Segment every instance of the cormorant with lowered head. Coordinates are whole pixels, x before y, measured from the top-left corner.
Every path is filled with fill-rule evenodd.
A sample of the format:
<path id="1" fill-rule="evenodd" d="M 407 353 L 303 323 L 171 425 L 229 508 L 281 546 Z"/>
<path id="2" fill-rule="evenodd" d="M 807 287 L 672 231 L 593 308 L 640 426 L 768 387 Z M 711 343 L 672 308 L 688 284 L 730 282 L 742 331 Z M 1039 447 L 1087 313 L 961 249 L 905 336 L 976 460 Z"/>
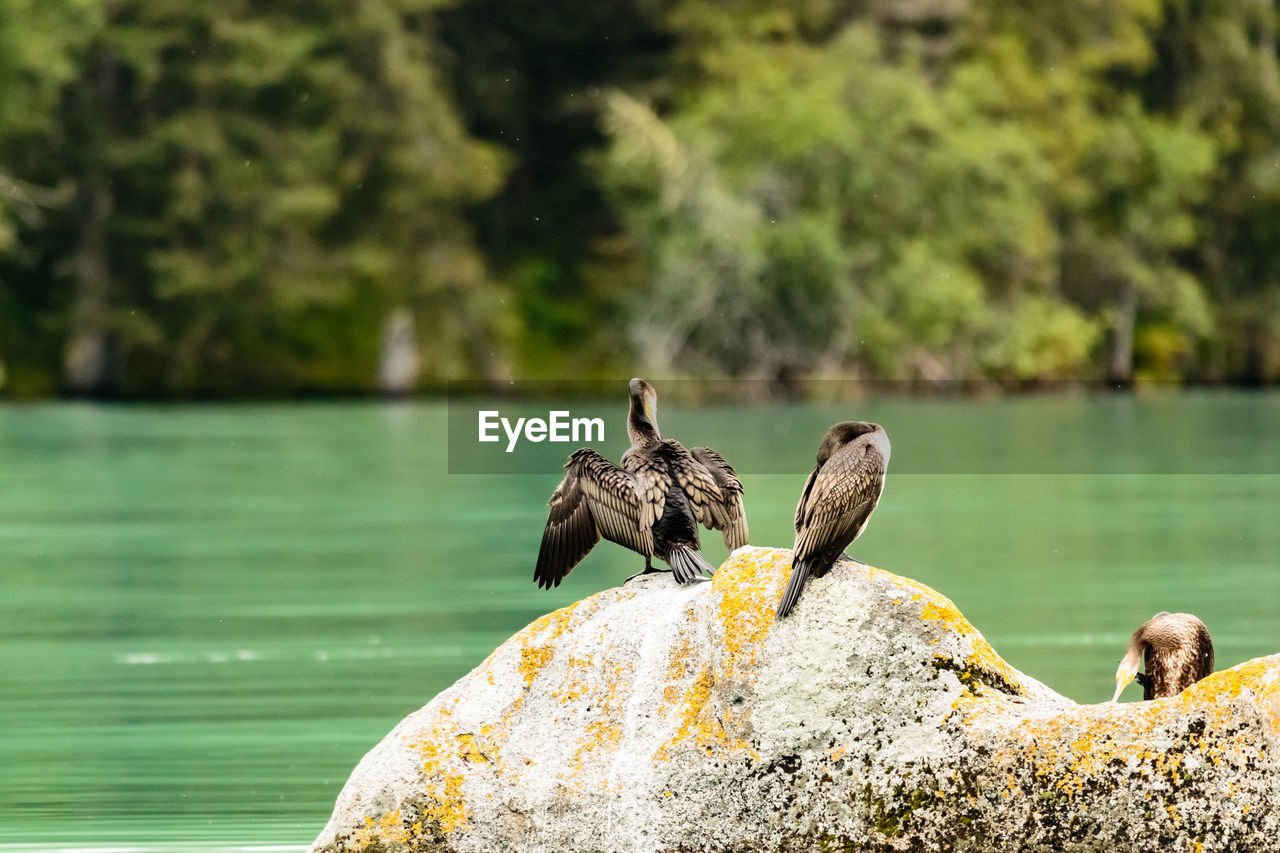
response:
<path id="1" fill-rule="evenodd" d="M 794 524 L 796 532 L 791 575 L 777 610 L 777 618 L 785 617 L 795 605 L 809 576 L 821 577 L 827 573 L 842 553 L 864 530 L 883 490 L 890 450 L 887 434 L 879 424 L 867 422 L 841 422 L 829 428 L 823 438 L 817 454 L 817 464 L 809 476 L 797 507 Z"/>
<path id="2" fill-rule="evenodd" d="M 1116 672 L 1116 689 L 1111 702 L 1117 701 L 1124 688 L 1135 679 L 1144 687 L 1144 701 L 1174 696 L 1213 671 L 1214 659 L 1213 645 L 1206 627 L 1200 619 L 1189 613 L 1172 613 L 1161 611 L 1133 633 L 1128 649 Z M 1139 664 L 1145 660 L 1145 675 L 1138 672 Z"/>
<path id="3" fill-rule="evenodd" d="M 703 579 L 699 573 L 712 574 L 714 569 L 699 552 L 698 524 L 722 531 L 726 547 L 732 551 L 747 544 L 748 528 L 742 501 L 743 487 L 732 467 L 715 451 L 705 447 L 684 448 L 677 440 L 661 438 L 656 422 L 656 390 L 642 379 L 633 378 L 629 384 L 630 404 L 627 429 L 632 446 L 623 454 L 621 468 L 586 447 L 573 452 L 565 466 L 566 475 L 549 502 L 550 510 L 535 571 L 535 579 L 542 588 L 555 587 L 603 536 L 645 557 L 644 574 L 657 571 L 650 562 L 655 555 L 669 564 L 677 581 L 683 584 Z"/>

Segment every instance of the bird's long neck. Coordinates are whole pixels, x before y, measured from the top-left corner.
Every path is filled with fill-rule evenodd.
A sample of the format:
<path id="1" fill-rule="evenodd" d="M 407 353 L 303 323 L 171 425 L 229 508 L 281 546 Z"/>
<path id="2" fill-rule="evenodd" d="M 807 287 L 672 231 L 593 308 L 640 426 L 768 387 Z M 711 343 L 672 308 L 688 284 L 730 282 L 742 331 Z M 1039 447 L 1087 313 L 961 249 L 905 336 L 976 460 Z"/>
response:
<path id="1" fill-rule="evenodd" d="M 628 435 L 632 449 L 646 449 L 659 445 L 662 440 L 657 430 L 646 421 L 637 422 L 629 419 L 628 426 Z"/>
<path id="2" fill-rule="evenodd" d="M 1120 664 L 1122 668 L 1128 669 L 1136 671 L 1140 664 L 1143 664 L 1144 656 L 1149 659 L 1150 653 L 1150 646 L 1146 641 L 1135 635 L 1131 640 L 1125 655 Z"/>
<path id="3" fill-rule="evenodd" d="M 656 417 L 647 409 L 643 397 L 632 396 L 628 417 L 627 426 L 628 435 L 632 449 L 643 449 L 655 446 L 661 443 L 662 439 L 656 423 Z"/>

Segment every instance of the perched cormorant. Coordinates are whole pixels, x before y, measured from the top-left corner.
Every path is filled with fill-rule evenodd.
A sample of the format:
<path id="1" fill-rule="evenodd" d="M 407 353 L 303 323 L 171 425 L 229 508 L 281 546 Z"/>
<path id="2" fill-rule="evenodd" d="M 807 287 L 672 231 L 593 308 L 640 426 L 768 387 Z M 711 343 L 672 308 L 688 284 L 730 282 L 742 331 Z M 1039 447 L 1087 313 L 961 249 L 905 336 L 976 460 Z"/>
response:
<path id="1" fill-rule="evenodd" d="M 566 475 L 549 502 L 550 509 L 534 577 L 542 588 L 555 587 L 602 537 L 645 556 L 645 567 L 638 575 L 656 571 L 650 561 L 655 555 L 668 563 L 678 582 L 687 584 L 715 571 L 699 552 L 698 524 L 723 531 L 724 544 L 732 551 L 747 544 L 748 528 L 742 501 L 743 488 L 732 467 L 716 451 L 704 447 L 684 448 L 677 440 L 661 438 L 656 422 L 656 390 L 640 378 L 630 380 L 630 406 L 627 429 L 631 444 L 618 467 L 591 449 L 576 450 L 565 465 Z"/>
<path id="2" fill-rule="evenodd" d="M 1211 673 L 1214 665 L 1214 650 L 1207 628 L 1199 618 L 1189 613 L 1170 613 L 1161 611 L 1154 616 L 1133 634 L 1127 651 L 1116 672 L 1116 689 L 1111 702 L 1117 701 L 1124 688 L 1135 679 L 1143 686 L 1144 701 L 1175 696 L 1187 687 Z M 1145 657 L 1145 674 L 1138 673 L 1139 664 Z"/>
<path id="3" fill-rule="evenodd" d="M 843 551 L 862 533 L 882 493 L 890 451 L 888 436 L 880 425 L 867 422 L 842 422 L 828 428 L 817 453 L 817 463 L 806 483 L 796 511 L 792 570 L 788 584 L 777 609 L 778 619 L 786 616 L 796 603 L 808 577 L 825 575 Z"/>

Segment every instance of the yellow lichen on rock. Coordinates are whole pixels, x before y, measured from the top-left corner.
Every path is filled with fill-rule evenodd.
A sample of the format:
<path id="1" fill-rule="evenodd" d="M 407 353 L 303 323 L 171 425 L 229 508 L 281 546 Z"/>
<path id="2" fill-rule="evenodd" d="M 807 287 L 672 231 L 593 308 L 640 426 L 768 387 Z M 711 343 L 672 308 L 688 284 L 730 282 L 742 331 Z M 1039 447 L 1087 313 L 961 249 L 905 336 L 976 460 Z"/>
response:
<path id="1" fill-rule="evenodd" d="M 519 644 L 521 659 L 518 670 L 522 677 L 526 688 L 531 686 L 535 677 L 551 660 L 555 652 L 556 642 L 564 633 L 585 622 L 604 605 L 620 603 L 634 596 L 636 591 L 623 588 L 613 588 L 542 616 L 517 633 L 508 643 Z M 506 644 L 488 658 L 482 666 L 492 668 L 496 657 L 508 644 Z"/>
<path id="2" fill-rule="evenodd" d="M 622 721 L 624 714 L 623 702 L 629 691 L 626 686 L 633 667 L 619 663 L 602 683 L 599 679 L 584 679 L 576 682 L 567 695 L 574 701 L 586 695 L 588 700 L 586 713 L 593 715 L 586 724 L 576 749 L 570 759 L 571 772 L 575 774 L 581 771 L 587 753 L 614 750 L 621 744 L 623 736 Z"/>
<path id="3" fill-rule="evenodd" d="M 522 677 L 526 688 L 530 687 L 538 672 L 548 664 L 554 654 L 554 649 L 549 645 L 541 645 L 534 647 L 525 647 L 521 649 L 521 661 L 517 670 Z"/>
<path id="4" fill-rule="evenodd" d="M 1280 654 L 1248 661 L 1226 670 L 1216 672 L 1183 691 L 1175 700 L 1185 709 L 1192 707 L 1220 708 L 1226 700 L 1237 697 L 1244 689 L 1254 692 L 1263 707 L 1269 709 L 1271 732 L 1280 735 L 1280 670 L 1276 666 Z"/>
<path id="5" fill-rule="evenodd" d="M 663 687 L 661 710 L 665 712 L 673 706 L 681 696 L 681 686 L 690 675 L 689 669 L 692 661 L 693 643 L 686 632 L 682 632 L 675 646 L 669 655 L 665 683 Z"/>
<path id="6" fill-rule="evenodd" d="M 404 722 L 357 767 L 315 849 L 319 853 L 583 849 L 646 853 L 653 850 L 950 849 L 959 838 L 972 851 L 1037 850 L 1117 851 L 1269 849 L 1280 834 L 1280 809 L 1275 807 L 1280 749 L 1280 654 L 1215 673 L 1174 699 L 1080 707 L 1006 664 L 950 600 L 921 583 L 843 560 L 828 575 L 812 580 L 796 613 L 781 622 L 773 615 L 792 564 L 787 549 L 745 548 L 734 553 L 709 584 L 680 587 L 667 576 L 650 576 L 546 615 L 515 635 L 473 671 Z"/>
<path id="7" fill-rule="evenodd" d="M 578 657 L 570 655 L 565 659 L 565 669 L 566 675 L 562 677 L 558 685 L 553 688 L 550 695 L 562 704 L 574 701 L 592 689 L 591 683 L 595 668 L 594 656 Z"/>
<path id="8" fill-rule="evenodd" d="M 745 674 L 754 662 L 759 648 L 775 625 L 775 610 L 792 568 L 792 550 L 756 548 L 736 555 L 717 571 L 712 586 L 718 597 L 717 614 L 724 631 L 724 659 L 727 665 L 717 676 L 732 678 Z M 838 563 L 840 570 L 862 573 L 869 584 L 890 584 L 903 592 L 891 600 L 894 605 L 916 607 L 921 620 L 938 623 L 952 634 L 968 643 L 970 649 L 964 664 L 1002 682 L 1013 692 L 1021 692 L 1019 673 L 999 656 L 982 635 L 948 598 L 925 584 L 864 564 Z"/>
<path id="9" fill-rule="evenodd" d="M 713 674 L 709 666 L 703 668 L 684 692 L 680 706 L 682 712 L 678 727 L 670 739 L 660 747 L 655 757 L 664 761 L 670 760 L 676 748 L 682 744 L 692 744 L 709 755 L 726 756 L 729 752 L 742 751 L 755 758 L 755 749 L 746 741 L 731 736 L 719 718 L 716 708 L 712 702 Z"/>
<path id="10" fill-rule="evenodd" d="M 660 760 L 669 760 L 672 748 L 690 737 L 699 727 L 697 721 L 710 699 L 713 677 L 710 667 L 704 667 L 693 681 L 684 691 L 680 701 L 681 717 L 678 727 L 672 738 L 659 749 L 657 756 Z"/>
<path id="11" fill-rule="evenodd" d="M 364 824 L 351 837 L 348 843 L 348 850 L 361 851 L 375 845 L 382 847 L 393 844 L 406 844 L 420 833 L 420 824 L 415 823 L 414 827 L 419 829 L 416 834 L 402 822 L 400 809 L 384 813 L 378 820 L 368 816 L 364 817 Z"/>
<path id="12" fill-rule="evenodd" d="M 1153 701 L 1068 707 L 1052 715 L 1027 718 L 1010 725 L 999 717 L 965 720 L 980 740 L 991 740 L 998 745 L 994 752 L 998 766 L 1027 767 L 1040 785 L 1073 800 L 1087 790 L 1096 796 L 1099 784 L 1115 787 L 1163 785 L 1163 790 L 1175 790 L 1199 769 L 1266 753 L 1259 728 L 1240 725 L 1243 710 L 1236 701 L 1244 689 L 1271 689 L 1280 669 L 1280 655 L 1251 661 L 1226 671 L 1214 673 L 1174 698 Z M 1171 831 L 1181 826 L 1182 816 L 1167 809 L 1163 812 Z M 1234 796 L 1234 786 L 1223 795 Z"/>
<path id="13" fill-rule="evenodd" d="M 467 826 L 470 811 L 462 793 L 465 777 L 464 748 L 459 748 L 459 733 L 453 723 L 448 708 L 441 708 L 432 723 L 409 739 L 409 746 L 419 754 L 423 779 L 423 795 L 420 808 L 420 819 L 443 835 Z"/>
<path id="14" fill-rule="evenodd" d="M 754 661 L 758 650 L 775 623 L 775 610 L 791 568 L 791 551 L 784 549 L 755 549 L 751 552 L 739 553 L 717 571 L 712 582 L 712 590 L 718 597 L 717 614 L 723 633 L 725 671 L 716 675 L 731 678 L 744 677 Z"/>
<path id="15" fill-rule="evenodd" d="M 919 616 L 922 620 L 938 622 L 971 644 L 971 650 L 966 661 L 969 666 L 998 678 L 1012 690 L 1021 691 L 1021 685 L 1017 672 L 1000 657 L 982 635 L 959 610 L 950 599 L 923 583 L 867 566 L 869 572 L 878 573 L 892 579 L 893 583 L 909 591 L 909 600 L 919 606 Z"/>

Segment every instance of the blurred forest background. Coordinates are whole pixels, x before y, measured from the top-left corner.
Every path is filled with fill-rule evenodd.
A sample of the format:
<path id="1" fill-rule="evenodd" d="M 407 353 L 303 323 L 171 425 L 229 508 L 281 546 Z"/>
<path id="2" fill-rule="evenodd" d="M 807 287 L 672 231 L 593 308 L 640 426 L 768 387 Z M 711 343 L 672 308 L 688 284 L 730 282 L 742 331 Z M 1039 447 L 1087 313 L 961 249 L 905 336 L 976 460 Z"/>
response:
<path id="1" fill-rule="evenodd" d="M 801 0 L 784 4 L 739 0 L 451 0 L 0 0 L 0 393 L 21 398 L 59 393 L 161 398 L 429 389 L 449 378 L 715 376 L 778 380 L 830 376 L 1023 383 L 1065 378 L 1264 382 L 1280 380 L 1280 12 L 1275 0 Z"/>

